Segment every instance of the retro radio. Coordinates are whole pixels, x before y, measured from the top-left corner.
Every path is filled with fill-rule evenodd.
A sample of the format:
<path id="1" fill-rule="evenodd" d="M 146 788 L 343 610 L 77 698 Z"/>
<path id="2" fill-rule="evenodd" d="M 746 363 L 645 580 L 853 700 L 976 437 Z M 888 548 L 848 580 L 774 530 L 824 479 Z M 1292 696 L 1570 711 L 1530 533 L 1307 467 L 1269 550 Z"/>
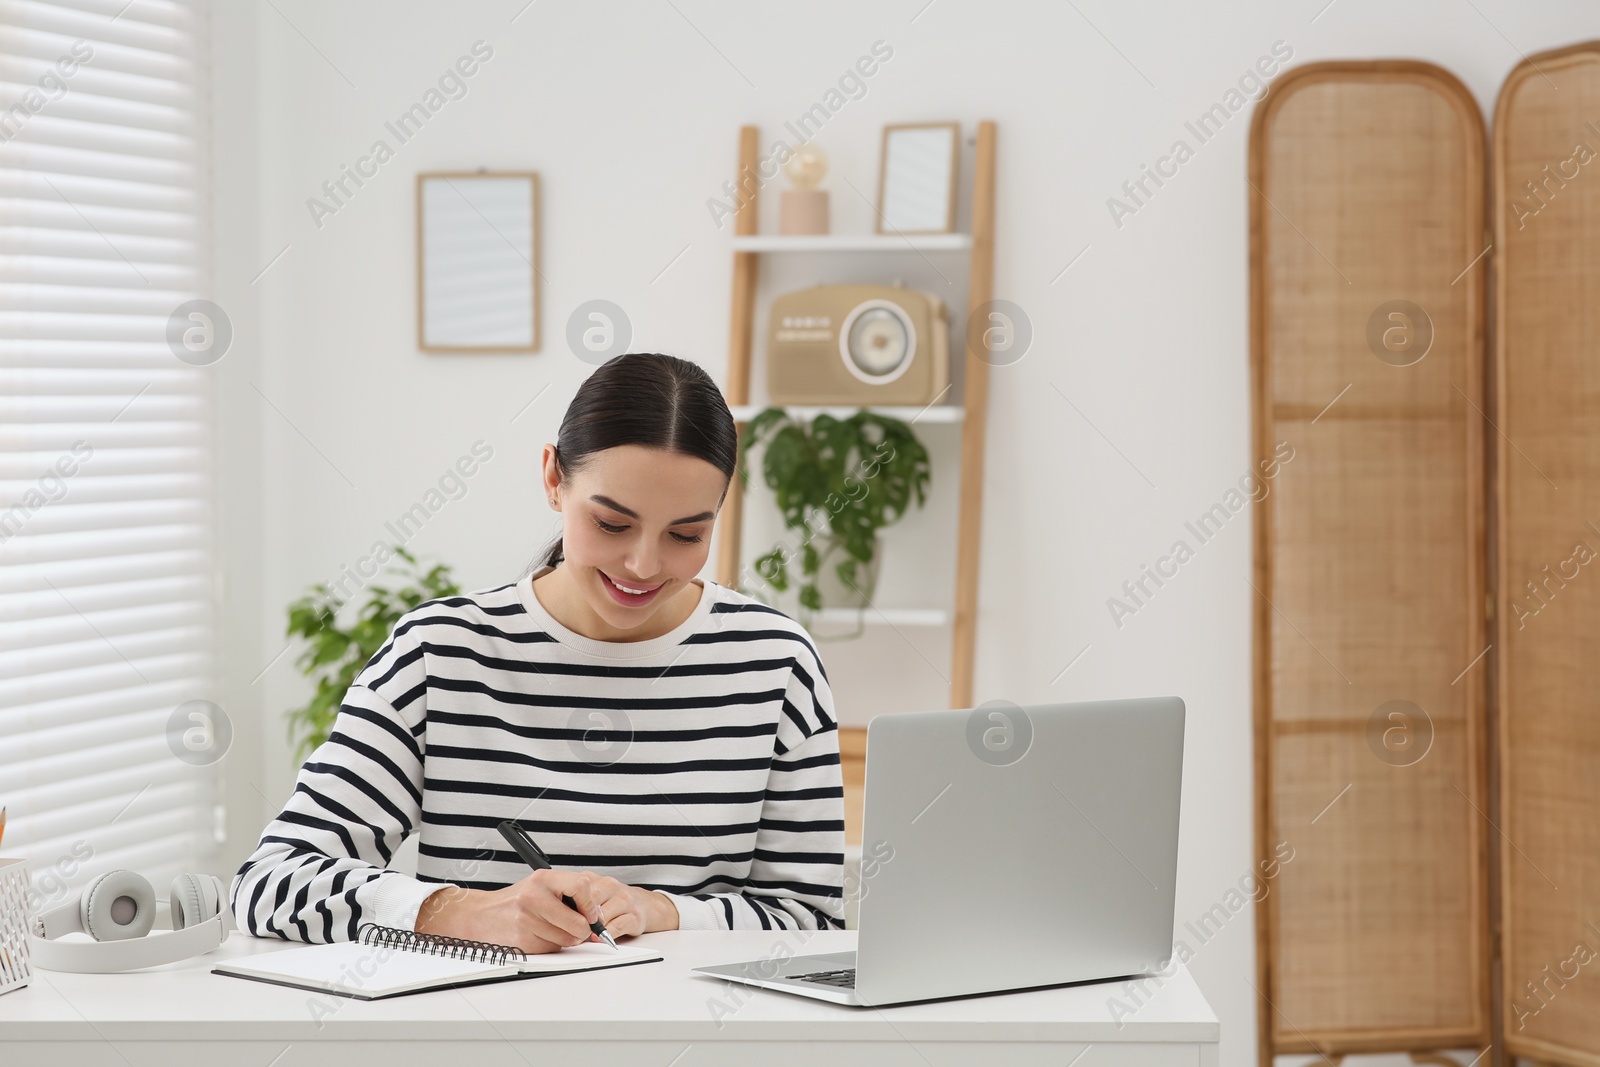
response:
<path id="1" fill-rule="evenodd" d="M 783 294 L 770 307 L 767 358 L 768 393 L 772 404 L 917 405 L 934 402 L 950 381 L 947 309 L 937 296 L 896 286 L 869 285 L 825 285 Z"/>

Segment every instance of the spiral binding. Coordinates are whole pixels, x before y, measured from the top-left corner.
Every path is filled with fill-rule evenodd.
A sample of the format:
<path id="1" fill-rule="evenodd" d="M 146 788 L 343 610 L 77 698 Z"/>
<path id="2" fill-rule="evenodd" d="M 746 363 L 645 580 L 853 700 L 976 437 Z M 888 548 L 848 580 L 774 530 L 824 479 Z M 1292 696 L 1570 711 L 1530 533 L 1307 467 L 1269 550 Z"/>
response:
<path id="1" fill-rule="evenodd" d="M 434 934 L 422 933 L 370 923 L 362 924 L 359 933 L 360 943 L 395 948 L 400 950 L 502 965 L 510 961 L 526 960 L 526 953 L 520 948 Z"/>

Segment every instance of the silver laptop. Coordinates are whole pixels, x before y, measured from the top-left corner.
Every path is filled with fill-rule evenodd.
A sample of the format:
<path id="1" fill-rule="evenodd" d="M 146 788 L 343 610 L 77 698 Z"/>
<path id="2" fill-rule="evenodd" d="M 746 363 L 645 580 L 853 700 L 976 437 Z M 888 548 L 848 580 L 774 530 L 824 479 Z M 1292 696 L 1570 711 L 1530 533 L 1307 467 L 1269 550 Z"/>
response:
<path id="1" fill-rule="evenodd" d="M 1185 708 L 1180 698 L 1165 697 L 1022 707 L 998 700 L 973 709 L 878 715 L 869 722 L 863 817 L 863 858 L 856 951 L 802 956 L 775 951 L 772 958 L 693 969 L 698 973 L 848 1005 L 875 1006 L 1114 978 L 1151 971 L 1171 957 Z"/>

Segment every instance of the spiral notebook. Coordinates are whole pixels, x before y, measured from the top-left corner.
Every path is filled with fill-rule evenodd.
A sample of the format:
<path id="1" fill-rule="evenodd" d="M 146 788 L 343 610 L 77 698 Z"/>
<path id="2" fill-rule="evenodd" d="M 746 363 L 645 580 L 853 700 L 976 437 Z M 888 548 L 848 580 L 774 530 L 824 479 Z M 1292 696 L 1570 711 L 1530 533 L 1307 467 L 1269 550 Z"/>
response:
<path id="1" fill-rule="evenodd" d="M 559 952 L 529 956 L 519 948 L 421 933 L 367 923 L 360 928 L 358 940 L 305 946 L 224 962 L 211 969 L 213 973 L 369 1000 L 453 987 L 662 961 L 660 953 L 590 942 L 562 948 Z"/>

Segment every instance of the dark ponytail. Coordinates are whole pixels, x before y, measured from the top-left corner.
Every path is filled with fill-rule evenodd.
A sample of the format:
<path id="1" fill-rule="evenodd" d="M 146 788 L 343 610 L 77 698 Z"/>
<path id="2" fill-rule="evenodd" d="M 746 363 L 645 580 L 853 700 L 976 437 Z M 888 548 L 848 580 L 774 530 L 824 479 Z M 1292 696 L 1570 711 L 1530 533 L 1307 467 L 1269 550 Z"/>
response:
<path id="1" fill-rule="evenodd" d="M 669 450 L 707 460 L 731 479 L 736 469 L 738 440 L 733 418 L 719 388 L 704 369 L 687 360 L 657 353 L 631 353 L 614 357 L 595 370 L 581 385 L 562 419 L 554 454 L 563 481 L 581 469 L 591 454 L 613 447 L 629 444 Z M 529 570 L 557 565 L 565 558 L 559 536 Z"/>

